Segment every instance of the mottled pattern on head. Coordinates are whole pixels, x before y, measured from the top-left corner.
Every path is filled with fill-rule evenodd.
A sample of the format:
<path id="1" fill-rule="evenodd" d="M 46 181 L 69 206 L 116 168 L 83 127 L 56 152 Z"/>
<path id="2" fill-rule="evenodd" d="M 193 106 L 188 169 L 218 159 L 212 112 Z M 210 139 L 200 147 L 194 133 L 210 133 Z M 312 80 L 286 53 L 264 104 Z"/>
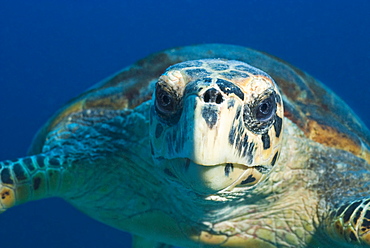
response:
<path id="1" fill-rule="evenodd" d="M 251 186 L 262 180 L 275 164 L 279 153 L 283 114 L 283 108 L 280 94 L 272 78 L 264 72 L 245 63 L 239 61 L 215 59 L 207 59 L 184 62 L 174 65 L 168 68 L 158 80 L 153 98 L 153 107 L 151 111 L 151 138 L 152 154 L 158 165 L 174 177 L 200 192 L 212 192 L 225 189 L 230 190 L 236 186 Z"/>

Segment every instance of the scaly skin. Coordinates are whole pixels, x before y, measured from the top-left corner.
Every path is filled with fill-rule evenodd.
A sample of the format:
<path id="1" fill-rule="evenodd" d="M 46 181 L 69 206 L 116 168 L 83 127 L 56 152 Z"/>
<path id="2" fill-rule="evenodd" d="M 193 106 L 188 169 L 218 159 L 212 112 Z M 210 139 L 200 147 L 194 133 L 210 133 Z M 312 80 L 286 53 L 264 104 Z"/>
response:
<path id="1" fill-rule="evenodd" d="M 232 46 L 206 45 L 196 47 L 165 51 L 135 65 L 133 70 L 124 70 L 104 84 L 100 84 L 73 102 L 51 120 L 37 138 L 32 150 L 37 155 L 0 163 L 0 207 L 2 211 L 19 204 L 52 196 L 62 197 L 88 215 L 102 222 L 122 230 L 131 232 L 138 237 L 134 243 L 138 247 L 166 247 L 162 243 L 188 247 L 298 247 L 346 247 L 369 246 L 368 203 L 370 184 L 368 140 L 368 131 L 345 106 L 339 106 L 340 101 L 333 95 L 321 93 L 326 89 L 305 74 L 281 62 L 249 50 Z M 153 103 L 150 96 L 154 89 L 153 73 L 149 70 L 164 72 L 162 66 L 199 57 L 220 57 L 250 61 L 266 68 L 282 90 L 285 113 L 280 156 L 265 179 L 247 187 L 236 187 L 207 194 L 198 192 L 168 171 L 155 164 L 150 151 L 150 123 L 150 116 Z M 330 118 L 325 119 L 323 114 L 329 114 Z"/>
<path id="2" fill-rule="evenodd" d="M 318 156 L 326 156 L 326 148 L 305 138 L 302 132 L 288 120 L 284 132 L 283 149 L 279 162 L 266 181 L 249 190 L 225 194 L 221 193 L 206 197 L 194 193 L 180 184 L 166 179 L 166 173 L 161 171 L 155 172 L 155 167 L 147 162 L 151 161 L 150 156 L 137 156 L 124 150 L 126 146 L 139 151 L 142 145 L 148 142 L 148 133 L 142 132 L 141 125 L 148 125 L 148 106 L 145 105 L 125 116 L 128 121 L 118 129 L 116 123 L 122 124 L 122 113 L 105 122 L 97 122 L 85 129 L 81 127 L 71 134 L 76 142 L 71 145 L 67 145 L 71 137 L 65 140 L 58 138 L 58 143 L 50 136 L 49 154 L 63 147 L 65 154 L 60 161 L 64 161 L 62 168 L 68 168 L 68 175 L 65 170 L 58 170 L 61 179 L 59 189 L 46 187 L 35 188 L 35 177 L 43 170 L 38 170 L 29 176 L 30 172 L 27 168 L 27 179 L 21 180 L 14 185 L 16 198 L 8 198 L 2 204 L 11 199 L 15 205 L 34 199 L 56 195 L 64 198 L 89 215 L 112 226 L 163 242 L 188 247 L 198 247 L 198 242 L 219 247 L 301 247 L 307 247 L 312 242 L 313 246 L 336 242 L 317 234 L 325 231 L 320 229 L 320 225 L 330 204 L 318 205 L 323 199 L 321 184 L 325 184 L 318 172 L 324 164 L 319 165 L 311 164 L 313 168 L 306 168 L 305 161 L 310 160 L 309 154 L 313 150 L 319 151 Z M 106 152 L 103 148 L 105 140 L 97 141 L 103 132 L 111 132 L 110 141 L 114 144 Z M 123 136 L 127 130 L 141 141 L 135 146 Z M 370 175 L 366 172 L 355 184 L 362 185 L 369 181 Z M 33 189 L 32 196 L 21 195 L 20 190 L 26 187 Z M 351 156 L 341 163 L 349 162 L 358 167 L 364 165 L 360 161 L 354 163 Z M 54 169 L 48 162 L 44 171 L 49 172 Z M 131 120 L 143 120 L 136 123 L 134 129 Z M 341 189 L 346 192 L 348 185 L 342 184 Z M 83 139 L 87 133 L 94 134 L 88 139 Z M 327 172 L 334 169 L 325 164 Z M 79 151 L 78 160 L 72 157 Z M 91 145 L 94 149 L 97 153 L 92 153 Z M 81 147 L 89 148 L 84 151 Z M 337 181 L 344 181 L 342 177 Z M 13 163 L 10 167 L 15 168 Z"/>

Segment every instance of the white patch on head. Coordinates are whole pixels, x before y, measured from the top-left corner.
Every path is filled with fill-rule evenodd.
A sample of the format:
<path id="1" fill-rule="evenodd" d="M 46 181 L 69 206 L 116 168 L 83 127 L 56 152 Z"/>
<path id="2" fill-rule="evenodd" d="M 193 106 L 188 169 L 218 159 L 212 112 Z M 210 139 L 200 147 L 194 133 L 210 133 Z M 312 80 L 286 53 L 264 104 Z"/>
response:
<path id="1" fill-rule="evenodd" d="M 239 84 L 239 85 L 244 92 L 246 98 L 246 102 L 251 102 L 264 92 L 269 89 L 274 89 L 275 87 L 272 81 L 268 78 L 261 76 L 256 76 L 252 75 L 251 77 L 247 79 L 245 83 L 243 83 Z"/>
<path id="2" fill-rule="evenodd" d="M 183 76 L 181 72 L 177 70 L 171 70 L 162 75 L 159 79 L 164 81 L 173 89 L 178 92 L 184 89 L 186 84 Z"/>

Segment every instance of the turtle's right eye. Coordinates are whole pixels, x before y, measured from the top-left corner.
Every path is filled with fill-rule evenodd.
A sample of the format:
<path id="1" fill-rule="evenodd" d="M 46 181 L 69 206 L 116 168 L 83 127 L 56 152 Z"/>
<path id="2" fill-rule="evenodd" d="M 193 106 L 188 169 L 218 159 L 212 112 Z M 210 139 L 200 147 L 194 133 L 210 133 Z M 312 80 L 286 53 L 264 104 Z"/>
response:
<path id="1" fill-rule="evenodd" d="M 163 87 L 159 86 L 156 87 L 155 100 L 155 104 L 157 112 L 159 112 L 159 114 L 166 115 L 172 114 L 172 113 L 176 112 L 176 105 L 177 101 L 175 97 L 170 92 L 166 91 Z"/>

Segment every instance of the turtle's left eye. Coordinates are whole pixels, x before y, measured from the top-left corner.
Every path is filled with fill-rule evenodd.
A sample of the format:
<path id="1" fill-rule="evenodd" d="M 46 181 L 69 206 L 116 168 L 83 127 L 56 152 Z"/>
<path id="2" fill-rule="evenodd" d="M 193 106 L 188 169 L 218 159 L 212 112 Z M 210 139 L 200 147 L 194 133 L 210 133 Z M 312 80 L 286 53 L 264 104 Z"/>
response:
<path id="1" fill-rule="evenodd" d="M 255 115 L 257 120 L 263 122 L 270 120 L 273 116 L 276 110 L 276 105 L 274 96 L 273 94 L 258 104 L 256 108 L 256 112 Z"/>
<path id="2" fill-rule="evenodd" d="M 266 95 L 262 96 L 251 104 L 246 104 L 244 107 L 243 119 L 249 130 L 253 131 L 255 133 L 260 134 L 265 132 L 267 128 L 268 128 L 273 124 L 276 114 L 277 106 L 275 93 L 271 92 L 266 98 Z"/>

